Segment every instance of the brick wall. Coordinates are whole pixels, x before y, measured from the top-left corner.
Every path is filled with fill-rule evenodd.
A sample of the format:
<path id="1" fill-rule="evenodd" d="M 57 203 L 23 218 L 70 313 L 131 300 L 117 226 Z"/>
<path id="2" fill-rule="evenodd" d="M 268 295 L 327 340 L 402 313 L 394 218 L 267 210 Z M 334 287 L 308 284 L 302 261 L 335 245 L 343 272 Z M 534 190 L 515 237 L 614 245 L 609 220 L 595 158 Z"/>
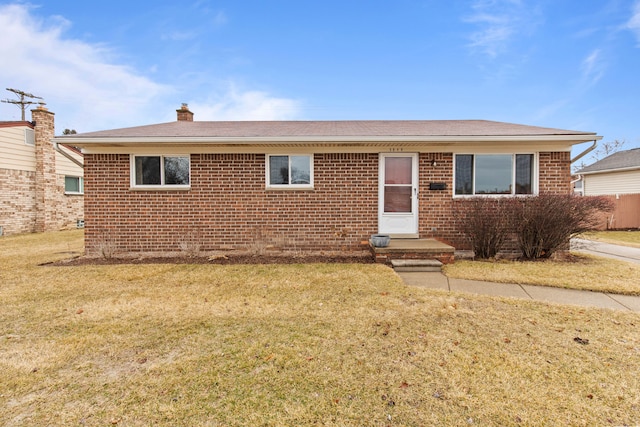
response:
<path id="1" fill-rule="evenodd" d="M 36 172 L 0 169 L 0 186 L 3 190 L 0 194 L 0 223 L 4 235 L 8 235 L 41 231 L 37 229 L 36 190 Z M 84 219 L 84 197 L 80 195 L 64 195 L 65 175 L 56 175 L 55 179 L 54 190 L 47 201 L 50 211 L 49 217 L 47 221 L 47 231 L 76 228 L 78 219 Z"/>
<path id="2" fill-rule="evenodd" d="M 201 250 L 234 249 L 264 250 L 268 246 L 287 249 L 363 250 L 361 243 L 377 232 L 378 210 L 378 153 L 340 154 L 314 154 L 314 190 L 265 190 L 265 154 L 191 154 L 191 189 L 174 191 L 130 190 L 130 158 L 128 154 L 99 154 L 85 155 L 85 248 L 88 255 L 96 255 L 106 248 L 118 252 L 138 252 L 179 251 L 184 245 L 197 244 Z M 420 176 L 419 229 L 420 237 L 434 237 L 462 248 L 466 244 L 452 219 L 453 205 L 453 155 L 449 153 L 422 153 L 419 158 Z M 542 153 L 540 157 L 541 171 L 548 169 L 550 173 L 541 173 L 540 183 L 541 191 L 569 192 L 569 153 Z M 446 183 L 446 190 L 428 190 L 431 182 Z"/>
<path id="3" fill-rule="evenodd" d="M 569 152 L 545 152 L 539 154 L 539 166 L 540 170 L 539 189 L 539 193 L 569 194 L 572 192 L 571 181 L 571 156 Z"/>
<path id="4" fill-rule="evenodd" d="M 8 235 L 35 231 L 36 212 L 35 205 L 35 172 L 5 169 L 0 169 L 0 187 L 2 190 L 0 193 L 0 224 L 3 228 L 3 234 Z"/>
<path id="5" fill-rule="evenodd" d="M 314 160 L 314 190 L 265 190 L 265 154 L 191 154 L 191 189 L 187 191 L 141 191 L 129 189 L 130 162 L 129 155 L 85 155 L 85 192 L 86 250 L 89 255 L 99 253 L 102 245 L 113 245 L 122 252 L 177 251 L 182 243 L 196 240 L 203 251 L 235 248 L 260 250 L 268 245 L 290 249 L 362 249 L 361 242 L 377 231 L 377 210 L 378 154 L 316 154 Z"/>
<path id="6" fill-rule="evenodd" d="M 54 206 L 50 201 L 55 199 L 56 195 L 55 153 L 53 145 L 51 141 L 54 136 L 54 113 L 50 112 L 43 107 L 38 107 L 32 111 L 32 117 L 35 124 L 35 154 L 36 158 L 35 187 L 35 202 L 36 216 L 35 231 L 40 232 L 55 229 L 57 211 Z"/>
<path id="7" fill-rule="evenodd" d="M 57 230 L 77 228 L 77 221 L 84 218 L 84 196 L 80 194 L 64 194 L 65 188 L 65 175 L 58 174 L 56 177 L 56 183 L 54 193 L 51 198 L 47 203 L 51 206 L 55 213 L 50 223 L 50 230 Z"/>

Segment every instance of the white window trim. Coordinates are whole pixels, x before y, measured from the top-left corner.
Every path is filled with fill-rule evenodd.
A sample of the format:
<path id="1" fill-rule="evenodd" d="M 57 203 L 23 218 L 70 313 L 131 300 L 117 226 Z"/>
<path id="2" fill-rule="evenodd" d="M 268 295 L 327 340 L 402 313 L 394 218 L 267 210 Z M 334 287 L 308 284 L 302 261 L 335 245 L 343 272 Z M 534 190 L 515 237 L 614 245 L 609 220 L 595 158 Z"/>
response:
<path id="1" fill-rule="evenodd" d="M 294 189 L 314 189 L 314 154 L 306 153 L 282 153 L 280 154 L 267 154 L 265 160 L 265 181 L 267 189 L 277 189 L 281 190 Z M 286 156 L 289 157 L 289 167 L 290 165 L 290 158 L 293 156 L 306 156 L 310 158 L 310 184 L 270 184 L 270 157 Z"/>
<path id="2" fill-rule="evenodd" d="M 467 198 L 482 197 L 489 198 L 512 197 L 528 197 L 538 195 L 539 189 L 539 153 L 535 152 L 499 152 L 497 153 L 455 153 L 453 157 L 453 189 L 452 187 L 453 198 Z M 532 190 L 531 194 L 515 194 L 515 185 L 512 185 L 512 193 L 508 194 L 475 194 L 475 187 L 476 181 L 475 177 L 476 167 L 475 162 L 478 155 L 508 155 L 512 156 L 512 164 L 515 165 L 516 155 L 533 155 L 532 175 Z M 456 180 L 456 160 L 458 155 L 473 155 L 473 194 L 456 194 Z M 512 173 L 512 184 L 515 184 L 516 176 L 516 168 L 513 166 Z"/>
<path id="3" fill-rule="evenodd" d="M 160 154 L 155 153 L 151 154 L 130 154 L 130 189 L 133 190 L 187 190 L 191 188 L 191 158 L 190 154 Z M 135 171 L 135 157 L 160 157 L 161 161 L 161 166 L 160 171 L 162 184 L 152 185 L 147 184 L 145 185 L 137 185 L 135 180 L 136 176 Z M 189 159 L 189 184 L 184 185 L 164 184 L 164 157 L 185 157 Z"/>
<path id="4" fill-rule="evenodd" d="M 83 195 L 84 193 L 84 178 L 80 176 L 69 175 L 65 175 L 65 189 L 64 194 L 67 195 Z M 66 188 L 66 179 L 69 178 L 74 178 L 78 179 L 79 183 L 80 190 L 79 192 L 67 191 Z"/>

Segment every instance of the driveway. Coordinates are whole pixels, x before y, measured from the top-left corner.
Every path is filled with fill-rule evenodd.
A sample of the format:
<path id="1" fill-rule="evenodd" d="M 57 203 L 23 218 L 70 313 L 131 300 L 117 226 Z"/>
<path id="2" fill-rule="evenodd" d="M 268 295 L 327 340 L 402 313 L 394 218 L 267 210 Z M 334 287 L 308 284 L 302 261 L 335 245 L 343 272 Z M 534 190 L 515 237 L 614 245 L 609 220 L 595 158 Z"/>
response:
<path id="1" fill-rule="evenodd" d="M 636 248 L 589 240 L 573 238 L 575 239 L 571 239 L 571 250 L 582 252 L 598 256 L 607 257 L 634 263 L 640 264 L 640 248 Z"/>

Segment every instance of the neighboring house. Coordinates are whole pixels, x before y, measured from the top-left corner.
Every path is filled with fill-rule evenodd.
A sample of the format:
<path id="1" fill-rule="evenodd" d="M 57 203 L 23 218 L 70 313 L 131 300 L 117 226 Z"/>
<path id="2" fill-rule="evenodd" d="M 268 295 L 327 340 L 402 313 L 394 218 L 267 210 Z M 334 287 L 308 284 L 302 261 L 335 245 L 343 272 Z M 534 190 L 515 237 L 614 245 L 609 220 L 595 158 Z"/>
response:
<path id="1" fill-rule="evenodd" d="M 640 148 L 617 152 L 584 168 L 577 172 L 579 180 L 576 184 L 582 184 L 582 194 L 586 196 L 609 196 L 614 204 L 614 209 L 603 223 L 603 228 L 614 229 L 640 228 Z"/>
<path id="2" fill-rule="evenodd" d="M 20 233 L 56 230 L 82 225 L 83 215 L 83 156 L 79 150 L 70 146 L 56 145 L 52 142 L 54 135 L 54 114 L 43 107 L 32 110 L 32 122 L 22 121 L 0 122 L 0 234 L 8 235 Z"/>
<path id="3" fill-rule="evenodd" d="M 436 238 L 460 248 L 469 247 L 455 220 L 456 205 L 474 197 L 532 195 L 542 192 L 570 194 L 570 152 L 573 145 L 602 138 L 592 133 L 477 120 L 423 121 L 349 121 L 193 122 L 193 113 L 183 104 L 176 122 L 58 137 L 56 141 L 81 147 L 85 157 L 85 248 L 88 255 L 100 253 L 105 247 L 118 252 L 174 252 L 191 245 L 204 251 L 271 246 L 303 250 L 362 250 L 371 234 L 384 233 L 396 238 Z"/>
<path id="4" fill-rule="evenodd" d="M 576 173 L 582 178 L 583 195 L 602 195 L 633 194 L 640 193 L 640 148 L 633 149 L 617 152 L 584 168 Z"/>

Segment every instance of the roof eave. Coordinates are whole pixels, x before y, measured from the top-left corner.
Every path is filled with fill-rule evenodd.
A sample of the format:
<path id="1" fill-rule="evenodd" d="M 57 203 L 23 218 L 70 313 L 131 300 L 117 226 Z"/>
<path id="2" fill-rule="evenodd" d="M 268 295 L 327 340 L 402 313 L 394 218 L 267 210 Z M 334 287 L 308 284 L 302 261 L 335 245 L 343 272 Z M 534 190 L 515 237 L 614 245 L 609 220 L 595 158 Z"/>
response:
<path id="1" fill-rule="evenodd" d="M 333 144 L 338 143 L 346 143 L 364 145 L 371 143 L 449 143 L 458 144 L 477 142 L 505 143 L 514 142 L 552 142 L 577 144 L 592 141 L 601 140 L 602 136 L 594 134 L 568 134 L 566 135 L 487 135 L 461 136 L 457 135 L 445 136 L 309 136 L 258 137 L 254 136 L 242 137 L 170 137 L 164 136 L 156 137 L 152 136 L 136 137 L 93 137 L 89 138 L 75 137 L 55 137 L 56 142 L 69 145 L 83 147 L 103 145 L 142 145 L 163 143 L 182 144 L 223 144 L 246 145 L 260 144 L 321 143 Z"/>
<path id="2" fill-rule="evenodd" d="M 640 165 L 636 165 L 638 166 L 634 166 L 619 168 L 612 168 L 594 171 L 578 172 L 578 174 L 583 175 L 590 175 L 606 173 L 615 172 L 622 172 L 627 171 L 640 170 Z"/>

